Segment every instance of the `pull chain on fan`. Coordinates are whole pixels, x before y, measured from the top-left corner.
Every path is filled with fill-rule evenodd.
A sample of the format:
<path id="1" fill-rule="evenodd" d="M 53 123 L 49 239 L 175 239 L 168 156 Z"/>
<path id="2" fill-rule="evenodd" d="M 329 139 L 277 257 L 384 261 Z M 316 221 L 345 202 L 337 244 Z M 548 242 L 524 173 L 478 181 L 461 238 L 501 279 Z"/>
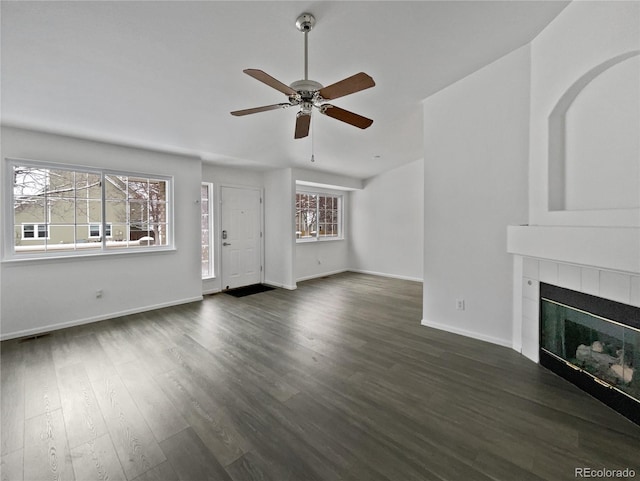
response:
<path id="1" fill-rule="evenodd" d="M 311 156 L 310 160 L 313 164 L 315 162 L 314 149 L 314 140 L 315 128 L 315 124 L 311 126 Z"/>
<path id="2" fill-rule="evenodd" d="M 261 82 L 287 95 L 288 102 L 230 112 L 235 116 L 241 116 L 299 105 L 300 109 L 296 115 L 296 123 L 294 133 L 294 139 L 308 137 L 313 108 L 317 109 L 320 113 L 362 129 L 367 129 L 374 121 L 367 118 L 325 102 L 376 86 L 374 80 L 364 72 L 359 73 L 328 86 L 324 87 L 318 82 L 308 79 L 308 34 L 315 25 L 315 18 L 310 13 L 304 13 L 296 20 L 296 26 L 304 35 L 304 79 L 295 81 L 288 86 L 261 70 L 255 69 L 247 69 L 243 72 Z"/>

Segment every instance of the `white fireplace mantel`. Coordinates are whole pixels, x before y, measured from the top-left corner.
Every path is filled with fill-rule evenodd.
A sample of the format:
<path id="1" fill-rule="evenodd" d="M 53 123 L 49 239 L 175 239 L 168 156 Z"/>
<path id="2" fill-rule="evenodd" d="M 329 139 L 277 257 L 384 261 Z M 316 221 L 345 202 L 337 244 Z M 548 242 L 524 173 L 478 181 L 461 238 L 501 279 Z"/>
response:
<path id="1" fill-rule="evenodd" d="M 527 225 L 525 226 L 509 226 L 507 233 L 507 251 L 511 254 L 599 268 L 636 274 L 640 273 L 640 228 L 634 227 L 588 227 L 566 226 L 541 226 Z"/>

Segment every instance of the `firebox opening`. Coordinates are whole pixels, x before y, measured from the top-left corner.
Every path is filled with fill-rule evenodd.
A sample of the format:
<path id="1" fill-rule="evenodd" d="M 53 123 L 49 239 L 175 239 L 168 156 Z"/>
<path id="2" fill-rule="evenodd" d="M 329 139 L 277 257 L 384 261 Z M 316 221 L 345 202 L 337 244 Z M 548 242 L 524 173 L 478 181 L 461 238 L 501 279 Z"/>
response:
<path id="1" fill-rule="evenodd" d="M 640 308 L 547 284 L 540 284 L 540 363 L 588 392 L 636 423 L 640 425 Z"/>

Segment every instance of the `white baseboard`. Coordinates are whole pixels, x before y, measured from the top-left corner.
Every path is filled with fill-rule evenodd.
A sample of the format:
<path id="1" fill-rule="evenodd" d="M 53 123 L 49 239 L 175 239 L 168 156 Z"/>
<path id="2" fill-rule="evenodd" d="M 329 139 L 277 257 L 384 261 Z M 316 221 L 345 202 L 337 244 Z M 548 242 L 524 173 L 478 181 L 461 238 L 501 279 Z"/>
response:
<path id="1" fill-rule="evenodd" d="M 298 286 L 294 285 L 286 285 L 284 284 L 271 281 L 265 279 L 262 284 L 268 285 L 274 287 L 281 288 L 289 290 L 296 290 Z"/>
<path id="2" fill-rule="evenodd" d="M 403 280 L 406 280 L 419 282 L 423 282 L 423 278 L 417 278 L 408 276 L 386 273 L 373 271 L 358 269 L 347 269 L 346 271 L 352 272 L 372 275 L 391 278 Z"/>
<path id="3" fill-rule="evenodd" d="M 194 302 L 202 301 L 202 295 L 196 297 L 183 299 L 152 305 L 115 312 L 92 317 L 44 326 L 8 333 L 4 333 L 0 335 L 0 341 L 36 335 L 71 327 L 107 320 L 133 314 L 184 304 Z"/>
<path id="4" fill-rule="evenodd" d="M 452 333 L 495 344 L 505 347 L 512 348 L 512 341 L 482 334 L 477 332 L 456 328 L 451 326 L 429 321 L 423 319 L 421 321 L 421 325 Z"/>
<path id="5" fill-rule="evenodd" d="M 204 290 L 203 292 L 203 296 L 208 295 L 215 294 L 221 292 L 222 292 L 220 288 L 214 288 L 212 289 Z"/>
<path id="6" fill-rule="evenodd" d="M 338 270 L 332 271 L 301 277 L 296 279 L 297 282 L 300 282 L 313 279 L 324 277 L 337 274 L 343 273 L 348 271 L 348 269 L 342 269 Z"/>

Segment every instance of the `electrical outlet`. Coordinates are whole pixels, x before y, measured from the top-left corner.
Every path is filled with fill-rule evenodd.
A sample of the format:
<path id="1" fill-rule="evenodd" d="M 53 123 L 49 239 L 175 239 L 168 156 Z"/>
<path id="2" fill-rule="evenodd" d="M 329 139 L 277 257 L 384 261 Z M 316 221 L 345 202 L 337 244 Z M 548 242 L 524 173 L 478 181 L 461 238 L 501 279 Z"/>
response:
<path id="1" fill-rule="evenodd" d="M 456 299 L 456 310 L 465 310 L 465 303 L 464 299 Z"/>
<path id="2" fill-rule="evenodd" d="M 96 299 L 98 299 L 102 298 L 103 294 L 103 293 L 102 289 L 98 289 L 97 291 L 96 289 Z"/>

